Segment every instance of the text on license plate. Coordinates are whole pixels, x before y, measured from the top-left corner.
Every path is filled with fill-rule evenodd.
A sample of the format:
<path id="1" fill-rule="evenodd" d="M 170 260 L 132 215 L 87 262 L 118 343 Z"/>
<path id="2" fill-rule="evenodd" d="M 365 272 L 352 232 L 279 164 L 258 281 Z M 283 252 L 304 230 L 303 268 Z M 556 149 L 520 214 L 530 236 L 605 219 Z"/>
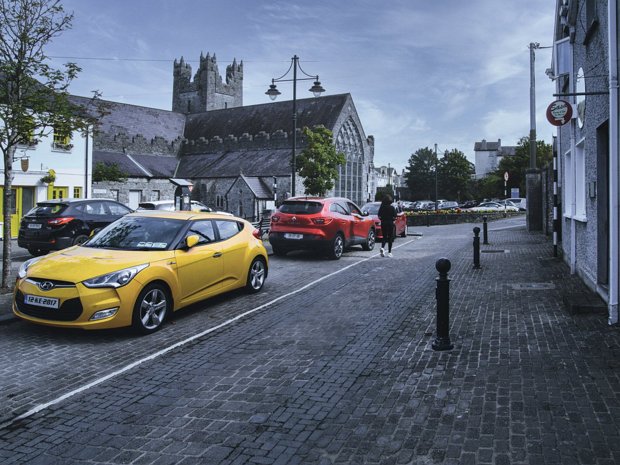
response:
<path id="1" fill-rule="evenodd" d="M 28 223 L 28 228 L 31 229 L 41 229 L 42 227 L 43 226 L 39 223 L 30 223 L 29 225 Z"/>
<path id="2" fill-rule="evenodd" d="M 25 302 L 26 304 L 38 306 L 56 309 L 60 308 L 59 307 L 59 299 L 32 295 L 25 295 Z"/>
<path id="3" fill-rule="evenodd" d="M 303 239 L 303 234 L 297 234 L 289 233 L 285 233 L 284 236 L 287 239 L 292 239 L 299 240 Z"/>

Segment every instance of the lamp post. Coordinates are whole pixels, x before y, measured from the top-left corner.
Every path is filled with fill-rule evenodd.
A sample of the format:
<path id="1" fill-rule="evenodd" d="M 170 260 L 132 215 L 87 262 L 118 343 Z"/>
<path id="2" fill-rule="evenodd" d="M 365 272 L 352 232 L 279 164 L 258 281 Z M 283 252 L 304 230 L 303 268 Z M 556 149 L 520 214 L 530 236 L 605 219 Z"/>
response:
<path id="1" fill-rule="evenodd" d="M 281 93 L 276 87 L 276 82 L 293 82 L 293 115 L 292 160 L 292 172 L 291 187 L 292 197 L 296 194 L 295 182 L 296 174 L 296 154 L 297 136 L 296 132 L 297 128 L 296 87 L 298 80 L 314 80 L 314 85 L 308 90 L 318 97 L 326 90 L 321 86 L 318 75 L 314 76 L 308 74 L 303 70 L 299 64 L 299 57 L 295 54 L 291 60 L 291 64 L 286 73 L 278 78 L 272 79 L 272 83 L 269 88 L 265 93 L 271 100 L 275 100 Z M 293 79 L 284 79 L 292 69 L 293 73 Z M 307 77 L 297 77 L 297 69 Z"/>

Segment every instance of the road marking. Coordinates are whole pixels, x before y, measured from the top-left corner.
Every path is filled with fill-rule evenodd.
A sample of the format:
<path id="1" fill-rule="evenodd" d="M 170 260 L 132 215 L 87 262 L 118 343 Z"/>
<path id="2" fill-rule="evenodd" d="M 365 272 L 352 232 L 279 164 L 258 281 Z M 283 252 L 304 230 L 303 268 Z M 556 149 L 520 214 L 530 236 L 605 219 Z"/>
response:
<path id="1" fill-rule="evenodd" d="M 227 326 L 245 317 L 263 309 L 289 297 L 299 293 L 335 275 L 379 256 L 378 253 L 346 266 L 340 269 L 309 283 L 298 289 L 276 298 L 268 302 L 206 330 L 200 333 L 187 338 L 148 356 L 133 362 L 115 371 L 86 384 L 45 403 L 36 406 L 24 413 L 0 425 L 0 430 L 8 427 L 17 422 L 25 419 L 47 408 L 57 404 L 69 398 L 81 393 L 106 381 L 129 371 L 144 363 L 155 359 L 171 351 Z M 412 239 L 404 243 L 392 248 L 396 249 L 416 241 Z"/>

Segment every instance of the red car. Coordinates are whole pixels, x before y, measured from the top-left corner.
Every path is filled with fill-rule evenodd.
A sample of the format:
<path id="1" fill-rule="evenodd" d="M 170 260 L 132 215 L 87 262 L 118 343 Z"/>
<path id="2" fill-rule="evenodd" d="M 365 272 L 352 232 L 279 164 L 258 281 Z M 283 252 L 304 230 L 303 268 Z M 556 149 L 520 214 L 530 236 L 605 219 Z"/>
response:
<path id="1" fill-rule="evenodd" d="M 364 250 L 373 250 L 375 243 L 375 221 L 360 210 L 352 201 L 345 198 L 292 197 L 286 200 L 271 217 L 269 238 L 274 254 L 283 255 L 292 250 L 309 249 L 315 249 L 325 252 L 330 259 L 339 259 L 346 248 L 353 245 L 361 245 Z"/>
<path id="2" fill-rule="evenodd" d="M 362 211 L 367 214 L 373 219 L 375 223 L 376 238 L 379 242 L 383 237 L 381 226 L 381 222 L 378 216 L 378 213 L 381 202 L 371 202 L 366 204 L 362 207 Z M 397 217 L 395 223 L 395 230 L 396 228 L 395 236 L 406 237 L 407 235 L 407 219 L 405 213 L 399 210 L 401 209 L 395 205 L 397 212 Z"/>

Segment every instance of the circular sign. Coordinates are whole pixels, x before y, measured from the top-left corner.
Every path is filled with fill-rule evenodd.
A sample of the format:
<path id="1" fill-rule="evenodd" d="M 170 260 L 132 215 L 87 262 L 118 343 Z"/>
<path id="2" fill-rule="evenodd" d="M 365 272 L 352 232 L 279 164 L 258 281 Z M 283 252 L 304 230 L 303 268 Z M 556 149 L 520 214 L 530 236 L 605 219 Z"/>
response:
<path id="1" fill-rule="evenodd" d="M 561 126 L 567 123 L 572 117 L 572 106 L 570 103 L 563 100 L 556 100 L 549 105 L 547 109 L 546 114 L 548 120 L 552 125 L 557 126 Z"/>
<path id="2" fill-rule="evenodd" d="M 508 181 L 509 177 L 509 173 L 506 171 L 504 174 L 504 180 L 507 181 Z"/>

